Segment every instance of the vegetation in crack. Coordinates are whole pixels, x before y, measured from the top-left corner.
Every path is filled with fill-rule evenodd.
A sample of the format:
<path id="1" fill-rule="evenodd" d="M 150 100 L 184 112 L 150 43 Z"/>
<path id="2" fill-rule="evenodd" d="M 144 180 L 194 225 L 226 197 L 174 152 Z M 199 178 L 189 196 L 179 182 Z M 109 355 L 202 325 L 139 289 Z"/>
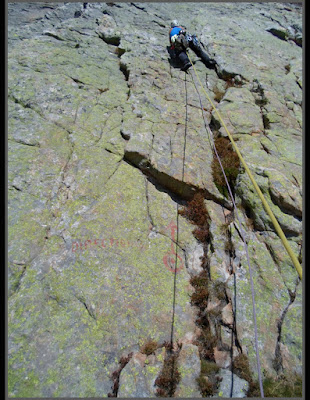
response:
<path id="1" fill-rule="evenodd" d="M 190 201 L 187 202 L 186 207 L 179 210 L 179 214 L 189 220 L 193 224 L 197 226 L 192 232 L 194 236 L 199 242 L 204 243 L 208 243 L 210 231 L 209 233 L 209 227 L 210 217 L 204 202 L 204 197 L 201 192 L 197 192 Z"/>
<path id="2" fill-rule="evenodd" d="M 121 358 L 119 362 L 119 368 L 114 371 L 113 372 L 111 376 L 111 377 L 113 381 L 112 391 L 108 393 L 107 397 L 117 397 L 118 392 L 119 388 L 119 384 L 120 376 L 122 371 L 128 363 L 132 357 L 133 356 L 133 352 L 131 352 L 125 357 L 126 356 L 121 357 Z"/>
<path id="3" fill-rule="evenodd" d="M 227 177 L 228 182 L 234 196 L 234 188 L 237 177 L 239 173 L 240 165 L 240 160 L 236 152 L 233 150 L 232 145 L 229 139 L 225 137 L 219 137 L 219 136 L 214 139 L 214 144 L 216 148 L 218 154 L 221 160 L 223 168 Z M 214 154 L 211 166 L 212 168 L 213 180 L 218 189 L 224 196 L 228 198 L 229 194 L 224 176 L 221 167 L 215 154 Z"/>
<path id="4" fill-rule="evenodd" d="M 199 376 L 197 379 L 197 383 L 200 389 L 202 396 L 210 396 L 215 394 L 218 387 L 219 380 L 217 376 L 219 369 L 215 362 L 214 353 L 214 349 L 217 345 L 219 341 L 218 332 L 213 329 L 214 325 L 214 321 L 218 318 L 221 312 L 218 308 L 211 311 L 207 311 L 210 294 L 210 281 L 208 272 L 205 268 L 199 275 L 191 278 L 190 282 L 194 289 L 194 291 L 191 297 L 191 304 L 198 308 L 196 323 L 200 330 L 200 334 L 194 344 L 198 346 L 201 362 L 201 371 Z"/>
<path id="5" fill-rule="evenodd" d="M 158 342 L 151 339 L 147 341 L 141 346 L 140 351 L 141 353 L 146 355 L 148 356 L 155 353 L 155 352 L 159 347 L 163 347 L 159 345 Z"/>
<path id="6" fill-rule="evenodd" d="M 156 397 L 173 397 L 177 387 L 181 379 L 181 376 L 179 371 L 177 362 L 180 350 L 182 346 L 177 343 L 176 348 L 172 348 L 170 343 L 165 342 L 164 346 L 166 347 L 166 355 L 161 372 L 154 382 L 157 387 L 156 392 Z"/>
<path id="7" fill-rule="evenodd" d="M 9 72 L 9 175 L 10 247 L 9 284 L 16 292 L 10 297 L 9 396 L 88 397 L 145 397 L 159 395 L 190 397 L 198 392 L 196 377 L 203 397 L 218 395 L 218 375 L 223 376 L 222 391 L 230 377 L 240 383 L 228 366 L 236 355 L 246 353 L 252 373 L 256 370 L 254 350 L 246 351 L 253 329 L 242 243 L 237 226 L 222 232 L 219 225 L 233 205 L 214 185 L 211 166 L 213 154 L 205 129 L 210 120 L 218 137 L 224 129 L 217 125 L 218 118 L 208 102 L 199 103 L 191 77 L 170 63 L 168 49 L 171 18 L 175 18 L 200 38 L 206 50 L 216 61 L 215 69 L 206 68 L 194 55 L 198 75 L 210 91 L 210 96 L 237 137 L 243 151 L 282 224 L 298 230 L 302 224 L 276 205 L 277 201 L 291 204 L 301 212 L 302 197 L 300 148 L 302 117 L 301 96 L 302 74 L 300 48 L 291 41 L 283 42 L 265 31 L 273 25 L 259 14 L 264 11 L 290 28 L 301 20 L 301 11 L 284 12 L 284 6 L 229 5 L 226 10 L 216 4 L 193 7 L 185 3 L 176 8 L 166 3 L 106 3 L 54 4 L 49 14 L 41 4 L 20 5 L 11 3 L 8 8 Z M 270 227 L 241 167 L 234 185 L 241 212 L 245 202 L 261 232 L 250 232 L 257 288 L 258 333 L 264 349 L 261 353 L 262 371 L 272 371 L 274 377 L 285 371 L 300 371 L 301 286 L 281 325 L 277 324 L 289 302 L 287 288 L 294 290 L 295 276 L 278 240 Z M 182 340 L 183 346 L 178 358 L 168 344 L 160 348 L 170 329 L 171 303 L 164 298 L 172 295 L 173 266 L 177 259 L 179 268 L 175 274 L 175 340 Z M 173 375 L 164 388 L 153 385 L 163 366 L 165 355 L 168 375 Z M 289 239 L 297 256 L 300 235 Z M 248 17 L 254 11 L 257 18 L 249 33 Z M 272 364 L 276 350 L 281 366 L 276 372 Z M 243 322 L 237 332 L 232 322 L 238 315 Z M 276 173 L 289 172 L 283 186 Z M 266 248 L 266 240 L 273 247 L 273 260 Z M 261 280 L 271 270 L 273 281 Z M 284 188 L 295 174 L 297 183 Z M 287 381 L 273 379 L 275 387 Z M 73 293 L 86 295 L 77 301 Z M 209 15 L 207 27 L 202 15 Z M 259 166 L 271 174 L 265 177 Z M 135 352 L 128 364 L 127 354 Z M 29 263 L 35 252 L 37 259 Z"/>
<path id="8" fill-rule="evenodd" d="M 284 310 L 278 322 L 278 337 L 275 352 L 275 357 L 273 363 L 273 367 L 277 373 L 276 377 L 265 374 L 263 381 L 263 388 L 265 397 L 298 397 L 302 395 L 302 378 L 296 374 L 284 374 L 282 363 L 282 357 L 280 347 L 282 325 L 286 314 L 290 306 L 295 300 L 296 292 L 289 291 L 290 297 L 290 302 Z M 234 322 L 232 328 L 232 333 L 234 336 L 234 343 L 239 351 L 239 355 L 233 359 L 231 367 L 232 372 L 249 383 L 249 388 L 247 392 L 247 397 L 260 397 L 261 394 L 258 381 L 254 379 L 250 367 L 247 355 L 243 352 L 237 336 L 237 331 L 235 313 L 234 314 Z M 227 231 L 227 241 L 225 245 L 225 250 L 229 255 L 232 260 L 235 256 L 235 251 L 234 246 L 231 240 L 231 234 L 227 224 L 226 226 L 222 227 Z M 231 264 L 231 272 L 234 273 L 233 268 Z"/>
<path id="9" fill-rule="evenodd" d="M 203 246 L 204 254 L 201 258 L 201 263 L 202 271 L 197 275 L 190 277 L 190 283 L 194 290 L 190 297 L 190 304 L 198 309 L 195 323 L 200 329 L 200 334 L 194 343 L 198 348 L 201 360 L 201 373 L 197 379 L 197 383 L 203 396 L 209 396 L 214 394 L 217 389 L 219 380 L 216 374 L 219 369 L 215 364 L 214 349 L 217 345 L 219 341 L 218 331 L 213 329 L 221 312 L 220 308 L 207 311 L 210 295 L 210 291 L 215 292 L 210 287 L 210 275 L 209 266 L 208 247 L 211 243 L 210 226 L 210 217 L 204 201 L 203 193 L 196 193 L 193 197 L 179 212 L 179 213 L 197 227 L 193 231 L 194 236 Z M 219 293 L 218 297 L 221 297 L 221 288 L 219 288 Z"/>
<path id="10" fill-rule="evenodd" d="M 216 389 L 220 380 L 220 379 L 217 375 L 220 369 L 214 362 L 212 362 L 205 360 L 201 360 L 201 371 L 199 377 L 197 378 L 197 382 L 200 390 L 203 397 L 208 397 L 214 395 Z"/>
<path id="11" fill-rule="evenodd" d="M 279 398 L 294 397 L 302 397 L 302 377 L 296 374 L 292 373 L 287 375 L 281 374 L 275 377 L 271 376 L 264 376 L 263 383 L 264 396 L 268 398 L 274 398 L 281 397 Z M 248 397 L 260 397 L 260 392 L 259 385 L 258 381 L 254 380 L 253 376 L 250 370 L 248 357 L 243 353 L 235 358 L 234 363 L 234 373 L 243 379 L 249 382 L 249 388 L 246 395 Z"/>

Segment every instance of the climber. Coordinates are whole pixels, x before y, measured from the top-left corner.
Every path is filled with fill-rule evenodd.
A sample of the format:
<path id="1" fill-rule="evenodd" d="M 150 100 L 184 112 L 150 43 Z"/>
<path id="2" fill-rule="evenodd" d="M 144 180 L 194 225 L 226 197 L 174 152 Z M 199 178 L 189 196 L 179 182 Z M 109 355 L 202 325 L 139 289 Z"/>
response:
<path id="1" fill-rule="evenodd" d="M 186 28 L 179 25 L 178 21 L 175 20 L 171 22 L 171 28 L 169 32 L 170 48 L 170 53 L 172 57 L 180 60 L 182 64 L 181 70 L 186 71 L 191 65 L 188 57 L 186 51 L 188 47 L 192 49 L 198 57 L 202 58 L 201 59 L 208 68 L 214 68 L 216 63 L 215 60 L 211 59 L 202 48 L 195 35 L 190 35 L 186 33 Z"/>

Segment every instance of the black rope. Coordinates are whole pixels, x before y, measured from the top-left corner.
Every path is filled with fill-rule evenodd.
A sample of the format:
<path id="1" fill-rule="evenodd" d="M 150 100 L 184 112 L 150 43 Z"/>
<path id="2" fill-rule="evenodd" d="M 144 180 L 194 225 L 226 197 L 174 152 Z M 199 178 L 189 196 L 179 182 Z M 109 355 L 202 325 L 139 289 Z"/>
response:
<path id="1" fill-rule="evenodd" d="M 236 330 L 236 315 L 237 311 L 236 296 L 236 276 L 235 271 L 233 271 L 234 285 L 234 297 L 233 316 L 233 323 L 232 332 L 231 351 L 231 386 L 230 395 L 231 399 L 233 397 L 234 377 L 234 367 L 233 352 L 234 338 Z"/>
<path id="2" fill-rule="evenodd" d="M 170 341 L 171 349 L 173 348 L 174 326 L 175 320 L 175 314 L 176 292 L 177 270 L 178 254 L 179 232 L 179 203 L 177 203 L 177 207 L 176 224 L 177 227 L 176 232 L 176 244 L 175 259 L 174 278 L 173 301 L 173 311 L 172 316 L 171 333 L 171 337 Z M 187 85 L 186 72 L 185 75 L 185 104 L 186 108 L 185 117 L 184 143 L 183 147 L 182 174 L 182 182 L 184 181 L 185 167 L 185 158 L 186 148 L 187 130 L 188 112 L 187 89 Z"/>
<path id="3" fill-rule="evenodd" d="M 179 203 L 177 203 L 177 207 L 176 224 L 177 227 L 176 232 L 176 241 L 175 260 L 174 277 L 173 300 L 173 307 L 171 328 L 170 349 L 170 357 L 172 357 L 171 379 L 170 392 L 169 394 L 171 398 L 173 395 L 174 382 L 175 368 L 175 364 L 176 362 L 175 357 L 173 354 L 173 344 L 174 332 L 175 316 L 176 294 L 177 270 L 178 253 L 179 233 Z M 185 165 L 186 140 L 187 136 L 187 125 L 188 115 L 187 92 L 187 87 L 186 72 L 185 74 L 185 104 L 186 108 L 185 119 L 184 142 L 183 149 L 183 158 L 182 165 L 183 163 L 182 172 L 182 182 L 184 181 Z"/>

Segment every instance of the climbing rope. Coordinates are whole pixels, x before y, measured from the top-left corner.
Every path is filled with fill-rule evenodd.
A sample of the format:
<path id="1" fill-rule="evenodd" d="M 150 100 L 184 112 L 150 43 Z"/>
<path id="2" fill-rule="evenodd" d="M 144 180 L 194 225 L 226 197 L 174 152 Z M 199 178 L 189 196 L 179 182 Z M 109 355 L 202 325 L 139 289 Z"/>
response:
<path id="1" fill-rule="evenodd" d="M 177 201 L 176 218 L 176 238 L 175 242 L 176 246 L 175 255 L 174 279 L 173 294 L 173 307 L 171 327 L 170 348 L 170 355 L 173 354 L 174 349 L 173 342 L 174 334 L 175 316 L 176 294 L 177 271 L 178 257 L 179 235 L 179 204 Z M 185 87 L 186 101 L 185 124 L 184 136 L 183 155 L 182 180 L 182 182 L 184 181 L 185 163 L 186 144 L 187 132 L 188 111 L 187 100 L 187 79 L 185 73 Z M 171 378 L 170 381 L 171 385 L 170 390 L 170 397 L 174 396 L 173 395 L 173 386 L 175 371 L 175 358 L 172 358 Z"/>
<path id="2" fill-rule="evenodd" d="M 241 154 L 236 144 L 226 126 L 220 114 L 216 108 L 214 104 L 205 90 L 198 75 L 195 67 L 190 57 L 188 50 L 187 49 L 187 54 L 192 65 L 196 76 L 198 80 L 203 91 L 215 112 L 227 134 L 238 156 L 250 179 L 256 191 L 262 202 L 264 207 L 272 222 L 280 238 L 292 261 L 299 275 L 300 279 L 302 279 L 302 269 L 300 264 L 297 258 L 293 252 L 279 224 L 261 191 L 254 178 L 251 172 Z"/>
<path id="3" fill-rule="evenodd" d="M 239 224 L 239 230 L 241 234 L 245 249 L 249 268 L 251 287 L 252 300 L 253 320 L 254 324 L 255 344 L 256 357 L 257 363 L 258 377 L 261 395 L 262 398 L 264 398 L 263 388 L 261 374 L 260 360 L 258 346 L 257 320 L 256 316 L 255 295 L 253 280 L 252 270 L 250 262 L 248 248 L 245 237 L 240 220 L 239 215 L 229 183 L 225 172 L 220 158 L 215 145 L 213 135 L 211 130 L 208 124 L 206 123 L 201 99 L 199 92 L 194 80 L 193 76 L 191 75 L 194 85 L 198 94 L 204 122 L 206 128 L 209 135 L 209 139 L 212 144 L 212 147 L 221 168 L 229 194 L 233 204 L 234 208 Z"/>
<path id="4" fill-rule="evenodd" d="M 176 226 L 177 226 L 176 231 L 176 239 L 175 244 L 176 242 L 175 259 L 174 278 L 173 301 L 173 309 L 171 329 L 171 340 L 170 338 L 171 350 L 173 346 L 174 329 L 175 311 L 176 289 L 177 268 L 178 258 L 178 254 L 179 232 L 179 203 L 177 203 L 177 207 Z M 185 75 L 185 105 L 186 103 L 185 119 L 184 140 L 183 151 L 182 182 L 184 181 L 185 167 L 185 158 L 186 148 L 187 130 L 188 113 L 187 96 L 187 82 L 186 73 Z"/>

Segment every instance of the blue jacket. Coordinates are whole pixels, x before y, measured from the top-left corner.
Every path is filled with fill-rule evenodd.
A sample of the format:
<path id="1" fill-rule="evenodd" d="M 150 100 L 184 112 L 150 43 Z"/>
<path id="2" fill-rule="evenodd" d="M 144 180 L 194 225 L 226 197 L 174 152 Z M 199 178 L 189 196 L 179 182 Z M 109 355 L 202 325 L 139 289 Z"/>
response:
<path id="1" fill-rule="evenodd" d="M 172 39 L 170 38 L 176 34 L 177 34 L 178 36 L 179 32 L 184 28 L 180 27 L 175 27 L 171 29 L 169 33 L 169 38 Z"/>

